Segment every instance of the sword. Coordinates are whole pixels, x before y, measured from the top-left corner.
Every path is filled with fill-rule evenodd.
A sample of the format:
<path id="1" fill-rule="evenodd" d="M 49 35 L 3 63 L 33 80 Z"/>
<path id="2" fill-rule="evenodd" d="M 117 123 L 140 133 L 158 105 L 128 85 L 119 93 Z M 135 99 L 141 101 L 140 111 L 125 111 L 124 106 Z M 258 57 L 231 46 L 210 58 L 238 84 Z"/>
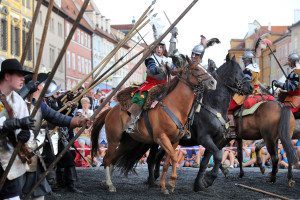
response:
<path id="1" fill-rule="evenodd" d="M 44 161 L 44 160 L 39 151 L 37 151 L 37 155 L 41 163 L 44 170 L 45 172 L 47 169 L 46 165 Z"/>

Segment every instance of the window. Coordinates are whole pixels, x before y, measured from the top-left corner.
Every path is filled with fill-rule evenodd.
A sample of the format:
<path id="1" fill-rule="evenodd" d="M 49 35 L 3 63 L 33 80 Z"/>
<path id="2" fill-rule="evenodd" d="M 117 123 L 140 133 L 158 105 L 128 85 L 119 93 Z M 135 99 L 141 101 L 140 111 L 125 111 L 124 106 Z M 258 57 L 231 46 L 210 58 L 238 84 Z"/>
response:
<path id="1" fill-rule="evenodd" d="M 81 44 L 84 44 L 84 35 L 82 31 L 81 34 Z"/>
<path id="2" fill-rule="evenodd" d="M 17 26 L 16 28 L 12 23 L 11 25 L 11 54 L 16 56 L 20 56 L 20 28 Z"/>
<path id="3" fill-rule="evenodd" d="M 66 36 L 68 36 L 70 31 L 70 26 L 68 22 L 66 25 Z"/>
<path id="4" fill-rule="evenodd" d="M 67 51 L 67 68 L 70 69 L 71 65 L 71 64 L 70 61 L 71 63 L 70 56 L 70 51 Z"/>
<path id="5" fill-rule="evenodd" d="M 80 43 L 80 30 L 77 30 L 77 42 Z"/>
<path id="6" fill-rule="evenodd" d="M 31 7 L 31 0 L 27 0 L 26 3 L 26 8 L 30 9 Z M 24 1 L 26 0 L 22 0 Z"/>
<path id="7" fill-rule="evenodd" d="M 54 19 L 52 18 L 50 18 L 50 31 L 54 33 Z"/>
<path id="8" fill-rule="evenodd" d="M 297 44 L 298 42 L 297 33 L 294 33 L 294 50 L 297 50 Z"/>
<path id="9" fill-rule="evenodd" d="M 75 53 L 72 53 L 72 65 L 74 72 L 76 70 L 75 59 Z"/>
<path id="10" fill-rule="evenodd" d="M 88 70 L 89 67 L 88 64 L 88 60 L 86 58 L 85 60 L 86 74 L 90 73 L 89 72 L 89 68 Z"/>
<path id="11" fill-rule="evenodd" d="M 84 61 L 84 57 L 82 57 L 82 63 L 81 61 L 82 67 L 82 74 L 85 74 L 85 68 Z"/>
<path id="12" fill-rule="evenodd" d="M 81 58 L 82 57 L 78 56 L 78 72 L 81 73 Z"/>
<path id="13" fill-rule="evenodd" d="M 39 14 L 37 20 L 40 25 L 42 25 L 42 11 L 39 11 Z"/>
<path id="14" fill-rule="evenodd" d="M 1 50 L 6 51 L 7 51 L 7 20 L 4 18 L 2 18 L 0 22 L 0 46 L 1 44 L 0 48 Z"/>
<path id="15" fill-rule="evenodd" d="M 25 44 L 28 36 L 28 32 L 26 32 L 25 27 L 24 27 L 22 31 L 22 49 L 25 49 Z M 30 40 L 31 44 L 30 43 L 29 47 L 26 57 L 27 60 L 32 60 L 32 43 Z"/>
<path id="16" fill-rule="evenodd" d="M 90 44 L 91 46 L 91 39 L 89 35 L 88 37 L 88 48 L 91 48 Z"/>
<path id="17" fill-rule="evenodd" d="M 89 72 L 93 71 L 92 70 L 91 65 L 91 61 L 89 59 Z"/>
<path id="18" fill-rule="evenodd" d="M 52 68 L 54 64 L 55 55 L 55 51 L 54 48 L 50 47 L 50 66 L 48 67 Z"/>
<path id="19" fill-rule="evenodd" d="M 84 34 L 85 38 L 85 44 L 83 45 L 87 46 L 87 34 Z"/>
<path id="20" fill-rule="evenodd" d="M 62 29 L 62 25 L 59 21 L 58 24 L 58 36 L 61 37 L 63 36 Z"/>

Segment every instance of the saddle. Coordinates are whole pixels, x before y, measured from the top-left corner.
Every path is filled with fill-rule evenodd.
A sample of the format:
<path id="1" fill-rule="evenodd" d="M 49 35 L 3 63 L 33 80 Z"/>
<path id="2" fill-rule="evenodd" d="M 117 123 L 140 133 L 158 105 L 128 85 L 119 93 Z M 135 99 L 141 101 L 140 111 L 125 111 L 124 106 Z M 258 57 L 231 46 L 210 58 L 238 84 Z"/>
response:
<path id="1" fill-rule="evenodd" d="M 125 88 L 126 89 L 120 91 L 117 95 L 117 101 L 118 101 L 120 105 L 122 110 L 127 111 L 131 105 L 132 96 L 132 92 L 136 91 L 136 89 L 140 86 L 132 86 Z M 148 91 L 148 95 L 146 99 L 146 101 L 143 106 L 143 110 L 147 110 L 151 109 L 152 104 L 157 100 L 164 91 L 165 89 L 165 85 L 163 84 L 157 84 L 157 85 L 153 87 Z"/>

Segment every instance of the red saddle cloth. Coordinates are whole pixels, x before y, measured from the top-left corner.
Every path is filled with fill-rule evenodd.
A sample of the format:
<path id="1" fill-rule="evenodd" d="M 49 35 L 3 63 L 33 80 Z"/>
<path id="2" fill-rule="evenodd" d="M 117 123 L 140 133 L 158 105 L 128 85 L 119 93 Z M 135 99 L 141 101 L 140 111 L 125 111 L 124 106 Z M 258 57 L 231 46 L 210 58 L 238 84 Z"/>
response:
<path id="1" fill-rule="evenodd" d="M 245 109 L 249 109 L 257 103 L 258 103 L 263 100 L 264 101 L 273 101 L 274 99 L 274 97 L 270 95 L 255 95 L 255 96 L 248 98 L 244 101 L 244 107 Z"/>

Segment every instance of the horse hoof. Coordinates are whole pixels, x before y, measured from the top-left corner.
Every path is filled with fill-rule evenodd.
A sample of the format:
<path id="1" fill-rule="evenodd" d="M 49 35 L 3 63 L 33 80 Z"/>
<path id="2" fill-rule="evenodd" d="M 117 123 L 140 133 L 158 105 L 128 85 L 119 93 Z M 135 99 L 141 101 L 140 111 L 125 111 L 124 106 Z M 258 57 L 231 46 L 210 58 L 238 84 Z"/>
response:
<path id="1" fill-rule="evenodd" d="M 194 185 L 194 192 L 205 191 L 205 188 L 200 186 L 201 185 Z"/>
<path id="2" fill-rule="evenodd" d="M 239 178 L 243 178 L 244 174 L 245 173 L 240 173 L 239 176 Z"/>
<path id="3" fill-rule="evenodd" d="M 272 173 L 273 172 L 269 172 L 267 176 L 271 177 Z"/>
<path id="4" fill-rule="evenodd" d="M 223 173 L 226 178 L 228 178 L 229 174 L 229 172 L 228 168 L 227 168 L 223 170 Z"/>
<path id="5" fill-rule="evenodd" d="M 260 170 L 263 175 L 265 172 L 265 167 L 261 167 Z"/>
<path id="6" fill-rule="evenodd" d="M 289 187 L 294 187 L 295 185 L 295 181 L 293 180 L 289 180 L 288 183 Z"/>
<path id="7" fill-rule="evenodd" d="M 166 189 L 167 190 L 162 190 L 162 193 L 165 195 L 169 195 L 169 191 Z"/>
<path id="8" fill-rule="evenodd" d="M 109 187 L 108 191 L 111 192 L 116 192 L 116 188 L 113 186 L 109 186 Z"/>
<path id="9" fill-rule="evenodd" d="M 168 185 L 170 186 L 170 190 L 173 194 L 175 187 L 175 185 L 170 181 L 169 180 Z"/>
<path id="10" fill-rule="evenodd" d="M 110 188 L 109 187 L 106 183 L 106 181 L 102 181 L 104 182 L 101 182 L 101 186 L 106 189 Z"/>
<path id="11" fill-rule="evenodd" d="M 205 181 L 207 180 L 203 179 L 202 182 L 205 188 L 208 188 L 209 186 L 209 184 Z"/>

